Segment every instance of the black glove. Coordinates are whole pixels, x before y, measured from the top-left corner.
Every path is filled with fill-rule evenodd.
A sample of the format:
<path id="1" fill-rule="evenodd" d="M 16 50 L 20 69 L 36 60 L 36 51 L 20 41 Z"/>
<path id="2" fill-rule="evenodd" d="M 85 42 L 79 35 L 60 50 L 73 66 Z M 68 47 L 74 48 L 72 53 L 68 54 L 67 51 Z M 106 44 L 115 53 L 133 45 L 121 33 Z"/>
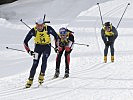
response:
<path id="1" fill-rule="evenodd" d="M 58 47 L 55 47 L 54 49 L 57 54 L 58 50 L 59 52 Z"/>
<path id="2" fill-rule="evenodd" d="M 36 55 L 35 54 L 34 52 L 30 50 L 30 51 L 27 52 L 32 56 Z"/>

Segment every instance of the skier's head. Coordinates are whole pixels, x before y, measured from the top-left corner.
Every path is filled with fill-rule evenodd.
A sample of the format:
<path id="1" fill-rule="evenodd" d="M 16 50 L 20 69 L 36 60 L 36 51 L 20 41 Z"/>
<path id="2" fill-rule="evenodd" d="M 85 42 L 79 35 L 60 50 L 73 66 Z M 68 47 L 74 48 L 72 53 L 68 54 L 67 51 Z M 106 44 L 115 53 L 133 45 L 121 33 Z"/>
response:
<path id="1" fill-rule="evenodd" d="M 59 32 L 60 38 L 65 39 L 67 36 L 67 29 L 63 27 L 59 29 Z"/>
<path id="2" fill-rule="evenodd" d="M 63 27 L 59 29 L 60 36 L 61 35 L 66 35 L 67 33 L 67 32 L 66 28 Z"/>
<path id="3" fill-rule="evenodd" d="M 42 31 L 44 27 L 44 23 L 43 18 L 39 18 L 41 19 L 37 19 L 35 23 L 36 25 L 36 27 L 38 31 Z"/>
<path id="4" fill-rule="evenodd" d="M 112 28 L 112 24 L 109 22 L 105 22 L 104 27 L 105 30 L 109 32 L 110 32 Z"/>

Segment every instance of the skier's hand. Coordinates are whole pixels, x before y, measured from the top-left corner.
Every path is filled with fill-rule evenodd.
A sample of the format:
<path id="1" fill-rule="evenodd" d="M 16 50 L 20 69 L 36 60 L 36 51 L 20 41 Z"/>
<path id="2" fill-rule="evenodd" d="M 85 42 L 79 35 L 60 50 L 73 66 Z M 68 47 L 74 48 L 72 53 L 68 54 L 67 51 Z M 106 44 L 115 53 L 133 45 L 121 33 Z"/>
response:
<path id="1" fill-rule="evenodd" d="M 54 49 L 57 54 L 59 50 L 58 47 L 55 47 Z"/>
<path id="2" fill-rule="evenodd" d="M 35 55 L 33 51 L 29 50 L 31 51 L 28 51 L 29 55 L 33 56 L 34 55 Z"/>
<path id="3" fill-rule="evenodd" d="M 30 56 L 31 55 L 36 61 L 38 58 L 38 53 L 31 51 L 28 52 Z"/>

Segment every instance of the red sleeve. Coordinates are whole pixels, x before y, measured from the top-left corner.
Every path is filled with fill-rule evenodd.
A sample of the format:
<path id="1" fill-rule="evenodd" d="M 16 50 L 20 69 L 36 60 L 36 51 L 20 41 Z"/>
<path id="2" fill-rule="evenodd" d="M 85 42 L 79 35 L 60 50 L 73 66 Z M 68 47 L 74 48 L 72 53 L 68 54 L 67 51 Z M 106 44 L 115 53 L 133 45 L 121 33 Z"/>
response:
<path id="1" fill-rule="evenodd" d="M 24 42 L 24 46 L 27 52 L 31 51 L 30 50 L 28 46 L 28 44 L 27 46 Z"/>

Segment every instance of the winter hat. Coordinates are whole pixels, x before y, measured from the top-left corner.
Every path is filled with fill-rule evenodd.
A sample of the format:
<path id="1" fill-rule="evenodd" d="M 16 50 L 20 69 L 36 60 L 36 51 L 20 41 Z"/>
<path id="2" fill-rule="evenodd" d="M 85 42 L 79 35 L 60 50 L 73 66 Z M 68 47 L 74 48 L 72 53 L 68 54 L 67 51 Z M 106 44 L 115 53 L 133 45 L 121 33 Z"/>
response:
<path id="1" fill-rule="evenodd" d="M 67 32 L 66 28 L 63 27 L 59 29 L 59 33 L 62 35 L 68 34 L 67 33 Z"/>
<path id="2" fill-rule="evenodd" d="M 38 18 L 40 19 L 37 19 L 35 23 L 38 24 L 44 24 L 43 18 Z"/>
<path id="3" fill-rule="evenodd" d="M 105 22 L 105 26 L 107 27 L 111 26 L 111 23 L 109 22 Z"/>

